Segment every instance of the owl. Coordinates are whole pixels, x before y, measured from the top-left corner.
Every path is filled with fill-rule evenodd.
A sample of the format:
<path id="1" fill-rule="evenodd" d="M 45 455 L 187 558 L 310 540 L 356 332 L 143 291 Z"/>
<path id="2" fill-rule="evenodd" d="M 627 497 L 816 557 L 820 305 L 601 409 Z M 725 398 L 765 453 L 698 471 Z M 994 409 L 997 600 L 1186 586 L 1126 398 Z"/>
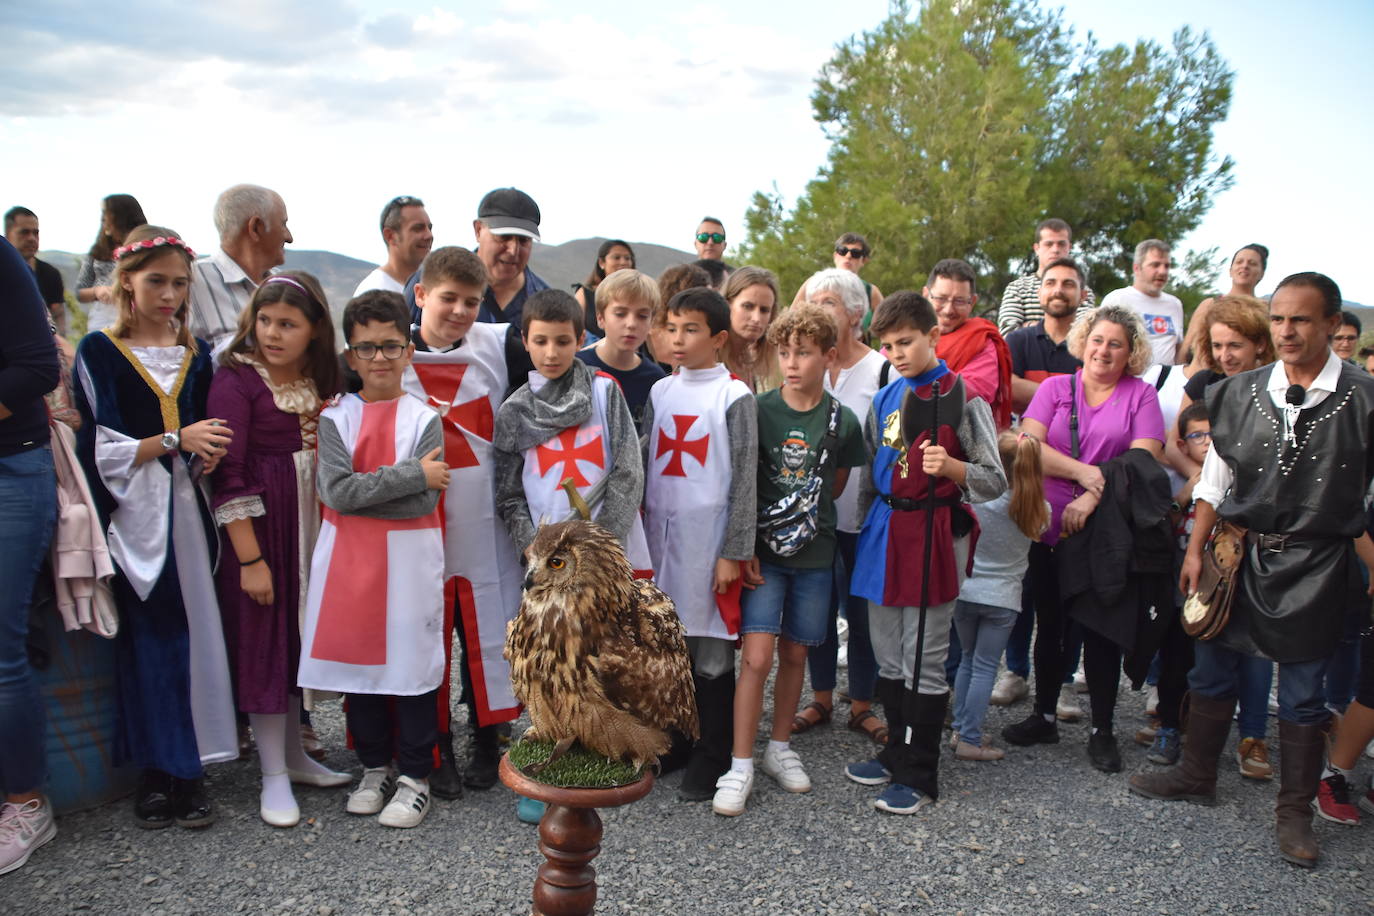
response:
<path id="1" fill-rule="evenodd" d="M 618 538 L 594 522 L 576 520 L 542 526 L 526 552 L 527 566 L 522 603 L 517 617 L 508 624 L 505 652 L 516 697 L 526 706 L 533 726 L 526 734 L 535 740 L 557 741 L 559 754 L 576 740 L 588 749 L 641 766 L 653 762 L 669 748 L 668 728 L 697 737 L 698 719 L 684 628 L 669 597 L 648 580 L 635 578 Z"/>

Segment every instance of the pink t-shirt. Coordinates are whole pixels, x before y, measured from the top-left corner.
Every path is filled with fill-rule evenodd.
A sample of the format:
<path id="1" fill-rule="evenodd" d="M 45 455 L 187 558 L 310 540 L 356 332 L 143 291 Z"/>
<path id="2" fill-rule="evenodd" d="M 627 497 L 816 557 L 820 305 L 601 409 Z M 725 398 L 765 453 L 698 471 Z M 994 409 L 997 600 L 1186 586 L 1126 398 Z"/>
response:
<path id="1" fill-rule="evenodd" d="M 1132 376 L 1123 376 L 1109 397 L 1096 407 L 1085 403 L 1080 369 L 1076 374 L 1080 460 L 1086 464 L 1099 465 L 1123 454 L 1135 439 L 1150 438 L 1163 442 L 1165 435 L 1162 413 L 1154 386 Z M 1041 383 L 1023 416 L 1044 424 L 1047 430 L 1047 444 L 1067 456 L 1071 455 L 1069 375 L 1052 377 Z M 1047 475 L 1045 479 L 1045 494 L 1052 507 L 1052 521 L 1043 541 L 1051 545 L 1057 542 L 1064 508 L 1083 491 L 1073 481 Z"/>

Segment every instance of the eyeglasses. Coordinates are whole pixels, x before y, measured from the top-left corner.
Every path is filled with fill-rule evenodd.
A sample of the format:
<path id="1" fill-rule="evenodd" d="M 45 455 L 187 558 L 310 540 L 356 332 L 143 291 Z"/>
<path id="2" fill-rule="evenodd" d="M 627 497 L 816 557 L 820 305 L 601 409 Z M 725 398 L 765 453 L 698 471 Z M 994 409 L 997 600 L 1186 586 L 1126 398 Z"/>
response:
<path id="1" fill-rule="evenodd" d="M 851 257 L 857 259 L 867 258 L 868 254 L 863 248 L 850 248 L 842 246 L 838 246 L 834 249 L 836 254 L 843 257 Z"/>
<path id="2" fill-rule="evenodd" d="M 952 304 L 957 308 L 963 308 L 970 307 L 973 303 L 972 299 L 960 297 L 936 296 L 930 296 L 930 302 L 937 307 L 943 307 L 948 304 Z"/>
<path id="3" fill-rule="evenodd" d="M 1358 335 L 1334 335 L 1332 340 L 1343 342 L 1353 342 L 1358 340 Z"/>
<path id="4" fill-rule="evenodd" d="M 723 233 L 698 233 L 695 237 L 697 242 L 702 243 L 712 242 L 718 244 L 725 242 L 727 236 Z"/>
<path id="5" fill-rule="evenodd" d="M 1192 442 L 1197 442 L 1210 441 L 1212 437 L 1211 431 L 1205 430 L 1198 430 L 1189 433 L 1184 436 L 1185 440 Z"/>
<path id="6" fill-rule="evenodd" d="M 381 345 L 366 343 L 350 346 L 349 349 L 360 359 L 364 361 L 374 361 L 379 351 L 386 360 L 395 360 L 401 357 L 406 349 L 406 344 L 389 342 Z"/>

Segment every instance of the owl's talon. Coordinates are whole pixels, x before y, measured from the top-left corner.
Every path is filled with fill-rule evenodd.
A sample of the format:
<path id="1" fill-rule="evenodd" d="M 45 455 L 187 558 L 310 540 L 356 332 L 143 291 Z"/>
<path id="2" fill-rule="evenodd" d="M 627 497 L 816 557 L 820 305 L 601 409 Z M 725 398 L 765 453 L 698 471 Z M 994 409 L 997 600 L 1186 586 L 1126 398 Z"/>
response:
<path id="1" fill-rule="evenodd" d="M 527 768 L 530 774 L 537 774 L 541 772 L 561 757 L 567 753 L 576 739 L 569 736 L 558 741 L 549 757 L 541 763 L 531 765 Z"/>

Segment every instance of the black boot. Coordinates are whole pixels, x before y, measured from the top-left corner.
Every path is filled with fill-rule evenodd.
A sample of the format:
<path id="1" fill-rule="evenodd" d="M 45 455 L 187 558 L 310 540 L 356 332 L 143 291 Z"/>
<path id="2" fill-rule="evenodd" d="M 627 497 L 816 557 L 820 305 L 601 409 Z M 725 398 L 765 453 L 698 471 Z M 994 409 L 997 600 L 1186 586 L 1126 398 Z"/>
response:
<path id="1" fill-rule="evenodd" d="M 883 708 L 884 716 L 888 724 L 889 732 L 886 744 L 876 755 L 878 760 L 889 773 L 893 771 L 894 766 L 903 752 L 906 728 L 906 718 L 903 703 L 903 698 L 906 691 L 904 683 L 901 679 L 880 678 L 876 679 L 874 693 L 876 698 Z"/>
<path id="2" fill-rule="evenodd" d="M 467 765 L 462 780 L 463 785 L 471 789 L 482 791 L 492 788 L 498 780 L 498 772 L 500 757 L 500 735 L 499 726 L 480 726 L 474 730 L 469 740 Z"/>
<path id="3" fill-rule="evenodd" d="M 735 688 L 735 674 L 731 671 L 714 678 L 694 677 L 700 725 L 700 737 L 694 747 L 679 790 L 679 799 L 687 801 L 705 801 L 713 798 L 716 790 L 716 781 L 729 769 L 733 737 L 733 707 Z"/>
<path id="4" fill-rule="evenodd" d="M 903 763 L 900 769 L 893 769 L 892 782 L 909 786 L 932 800 L 938 799 L 938 769 L 945 713 L 948 706 L 949 693 L 934 695 L 921 694 L 913 690 L 907 690 L 904 695 L 903 714 L 910 738 L 906 745 Z"/>
<path id="5" fill-rule="evenodd" d="M 203 777 L 194 779 L 172 778 L 172 805 L 175 822 L 182 827 L 196 829 L 206 827 L 214 823 L 216 816 L 206 793 Z"/>
<path id="6" fill-rule="evenodd" d="M 669 734 L 671 742 L 669 750 L 658 758 L 659 776 L 674 772 L 687 766 L 691 756 L 694 743 L 690 737 L 675 729 L 670 729 Z"/>
<path id="7" fill-rule="evenodd" d="M 462 778 L 457 770 L 452 733 L 439 733 L 437 744 L 440 759 L 439 764 L 430 775 L 429 784 L 432 795 L 445 800 L 453 800 L 461 798 L 463 794 Z"/>
<path id="8" fill-rule="evenodd" d="M 170 826 L 174 820 L 172 800 L 172 777 L 161 771 L 146 769 L 141 774 L 135 796 L 134 815 L 138 826 L 147 829 L 160 829 Z"/>

